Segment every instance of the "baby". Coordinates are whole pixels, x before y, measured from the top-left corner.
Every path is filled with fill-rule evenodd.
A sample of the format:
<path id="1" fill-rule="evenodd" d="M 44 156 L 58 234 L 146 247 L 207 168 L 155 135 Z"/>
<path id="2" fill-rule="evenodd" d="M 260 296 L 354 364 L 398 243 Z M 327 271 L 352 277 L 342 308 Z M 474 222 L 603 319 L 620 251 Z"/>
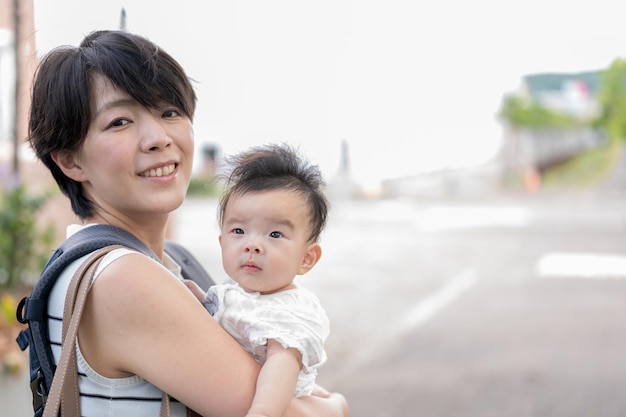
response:
<path id="1" fill-rule="evenodd" d="M 324 344 L 329 332 L 329 320 L 318 299 L 312 292 L 296 285 L 293 278 L 311 270 L 321 257 L 321 248 L 318 241 L 326 222 L 329 205 L 323 191 L 325 185 L 318 167 L 303 160 L 293 149 L 286 145 L 270 145 L 251 149 L 233 158 L 234 166 L 219 206 L 220 241 L 223 266 L 230 279 L 223 284 L 211 287 L 206 294 L 191 282 L 186 283 L 214 317 L 262 366 L 257 383 L 256 395 L 247 416 L 282 416 L 291 398 L 311 394 L 315 386 L 317 370 L 326 360 Z"/>

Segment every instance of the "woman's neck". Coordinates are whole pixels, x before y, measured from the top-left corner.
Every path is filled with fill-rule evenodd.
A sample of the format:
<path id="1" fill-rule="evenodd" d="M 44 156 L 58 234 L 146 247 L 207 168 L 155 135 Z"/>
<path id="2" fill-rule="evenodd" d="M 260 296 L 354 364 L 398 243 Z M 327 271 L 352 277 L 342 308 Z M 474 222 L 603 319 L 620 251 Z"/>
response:
<path id="1" fill-rule="evenodd" d="M 84 220 L 84 224 L 109 224 L 124 229 L 132 234 L 140 240 L 160 258 L 162 258 L 163 254 L 164 241 L 166 237 L 167 233 L 168 216 L 160 216 L 158 219 L 153 216 L 145 216 L 146 219 L 121 218 L 117 216 L 97 215 Z"/>

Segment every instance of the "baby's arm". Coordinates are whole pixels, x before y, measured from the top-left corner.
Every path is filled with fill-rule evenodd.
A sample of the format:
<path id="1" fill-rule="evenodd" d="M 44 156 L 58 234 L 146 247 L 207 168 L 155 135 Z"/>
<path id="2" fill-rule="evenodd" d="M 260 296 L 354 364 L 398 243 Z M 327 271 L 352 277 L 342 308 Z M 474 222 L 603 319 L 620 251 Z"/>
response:
<path id="1" fill-rule="evenodd" d="M 294 395 L 299 372 L 301 367 L 301 354 L 296 349 L 290 348 L 286 349 L 278 342 L 274 340 L 268 340 L 267 345 L 266 360 L 262 367 L 257 381 L 256 392 L 252 405 L 246 417 L 281 417 L 285 412 Z"/>

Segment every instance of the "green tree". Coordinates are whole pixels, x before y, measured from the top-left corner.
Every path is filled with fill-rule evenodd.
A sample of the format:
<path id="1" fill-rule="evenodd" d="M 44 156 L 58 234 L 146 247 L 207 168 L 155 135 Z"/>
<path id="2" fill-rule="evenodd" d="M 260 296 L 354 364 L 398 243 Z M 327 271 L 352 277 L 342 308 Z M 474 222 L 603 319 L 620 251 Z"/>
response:
<path id="1" fill-rule="evenodd" d="M 601 107 L 600 115 L 595 123 L 597 127 L 604 127 L 611 140 L 624 140 L 626 137 L 626 61 L 618 58 L 613 61 L 609 68 L 602 73 L 598 95 L 598 100 Z"/>
<path id="2" fill-rule="evenodd" d="M 47 196 L 39 196 L 35 197 L 28 195 L 25 186 L 21 185 L 5 191 L 0 195 L 0 288 L 12 288 L 21 283 L 25 273 L 41 270 L 48 256 L 54 235 L 54 230 L 51 225 L 43 231 L 39 229 L 36 223 L 36 215 L 46 200 Z"/>
<path id="3" fill-rule="evenodd" d="M 531 100 L 527 100 L 515 95 L 508 95 L 503 100 L 502 105 L 499 113 L 500 117 L 508 121 L 513 127 L 534 129 L 563 128 L 579 127 L 580 122 L 570 115 L 545 108 L 536 102 Z"/>

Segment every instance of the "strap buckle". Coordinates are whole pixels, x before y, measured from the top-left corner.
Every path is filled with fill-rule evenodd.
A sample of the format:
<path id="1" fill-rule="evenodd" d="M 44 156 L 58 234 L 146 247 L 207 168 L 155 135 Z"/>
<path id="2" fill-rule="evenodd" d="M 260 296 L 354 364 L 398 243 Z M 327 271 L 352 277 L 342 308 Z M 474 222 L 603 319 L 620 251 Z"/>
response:
<path id="1" fill-rule="evenodd" d="M 41 369 L 39 369 L 35 378 L 31 382 L 30 387 L 32 392 L 33 402 L 33 410 L 36 411 L 44 406 L 45 406 L 48 396 L 46 390 L 45 382 L 45 378 L 43 373 Z"/>

